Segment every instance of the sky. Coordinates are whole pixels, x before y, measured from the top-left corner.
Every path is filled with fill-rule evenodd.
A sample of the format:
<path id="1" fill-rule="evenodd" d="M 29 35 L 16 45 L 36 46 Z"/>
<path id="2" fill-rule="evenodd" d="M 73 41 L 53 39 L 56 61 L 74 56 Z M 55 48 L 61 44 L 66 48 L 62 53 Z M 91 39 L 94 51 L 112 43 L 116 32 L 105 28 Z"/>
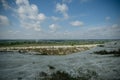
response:
<path id="1" fill-rule="evenodd" d="M 120 0 L 0 0 L 0 39 L 120 39 Z"/>

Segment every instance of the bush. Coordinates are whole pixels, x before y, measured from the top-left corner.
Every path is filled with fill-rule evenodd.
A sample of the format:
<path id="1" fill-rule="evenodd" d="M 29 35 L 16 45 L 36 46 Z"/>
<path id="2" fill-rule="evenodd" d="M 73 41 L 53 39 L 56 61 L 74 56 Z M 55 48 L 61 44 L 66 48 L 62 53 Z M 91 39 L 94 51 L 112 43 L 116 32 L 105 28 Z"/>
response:
<path id="1" fill-rule="evenodd" d="M 79 72 L 80 73 L 79 76 L 74 77 L 69 74 L 68 73 L 64 71 L 59 71 L 59 70 L 51 74 L 48 74 L 44 72 L 41 72 L 39 76 L 38 74 L 38 78 L 37 76 L 36 80 L 89 80 L 93 78 L 93 76 L 96 80 L 97 79 L 97 75 L 98 76 L 96 72 L 89 70 L 87 70 L 87 73 Z"/>
<path id="2" fill-rule="evenodd" d="M 106 55 L 107 54 L 113 54 L 115 56 L 120 56 L 120 49 L 112 51 L 109 51 L 109 52 L 105 50 L 93 52 L 96 54 Z"/>
<path id="3" fill-rule="evenodd" d="M 100 50 L 102 51 L 97 51 L 93 53 L 97 54 L 101 54 L 102 55 L 107 54 L 109 53 L 105 50 Z"/>
<path id="4" fill-rule="evenodd" d="M 39 78 L 35 79 L 38 80 L 89 80 L 84 77 L 74 77 L 67 73 L 63 71 L 56 71 L 56 72 L 51 74 L 51 75 L 46 74 L 44 73 L 46 72 L 42 72 L 43 75 L 43 73 L 46 75 L 40 78 L 40 75 Z"/>

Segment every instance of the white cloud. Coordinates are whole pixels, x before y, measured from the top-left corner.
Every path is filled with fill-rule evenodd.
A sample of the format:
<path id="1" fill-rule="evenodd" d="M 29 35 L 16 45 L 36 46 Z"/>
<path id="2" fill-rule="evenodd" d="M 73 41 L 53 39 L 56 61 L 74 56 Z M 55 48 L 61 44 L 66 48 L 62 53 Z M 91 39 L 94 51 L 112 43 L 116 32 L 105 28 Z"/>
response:
<path id="1" fill-rule="evenodd" d="M 40 26 L 42 22 L 43 21 L 47 18 L 46 17 L 43 13 L 39 13 L 39 11 L 37 5 L 33 4 L 30 4 L 28 0 L 16 0 L 16 5 L 17 3 L 18 9 L 16 11 L 18 15 L 21 25 L 22 26 L 28 29 L 34 29 L 36 31 L 41 31 L 41 27 Z"/>
<path id="2" fill-rule="evenodd" d="M 8 16 L 0 15 L 0 26 L 6 26 L 10 25 L 10 22 L 8 18 L 6 17 Z"/>
<path id="3" fill-rule="evenodd" d="M 119 35 L 120 33 L 120 25 L 116 24 L 114 24 L 111 26 L 111 30 L 110 31 L 118 34 L 115 35 Z"/>
<path id="4" fill-rule="evenodd" d="M 54 16 L 52 16 L 51 19 L 53 19 L 55 21 L 59 20 L 59 18 Z"/>
<path id="5" fill-rule="evenodd" d="M 81 21 L 74 21 L 70 23 L 72 26 L 83 26 L 85 24 Z"/>
<path id="6" fill-rule="evenodd" d="M 6 9 L 10 9 L 11 8 L 8 4 L 6 0 L 1 0 L 3 8 Z"/>
<path id="7" fill-rule="evenodd" d="M 56 11 L 62 14 L 66 20 L 68 17 L 69 17 L 67 13 L 68 7 L 66 4 L 62 4 L 58 3 L 56 5 Z"/>
<path id="8" fill-rule="evenodd" d="M 45 20 L 46 17 L 45 16 L 43 13 L 39 13 L 41 14 L 38 14 L 38 20 L 42 20 L 41 21 Z"/>
<path id="9" fill-rule="evenodd" d="M 36 31 L 40 31 L 42 30 L 38 27 L 34 27 L 34 30 Z"/>
<path id="10" fill-rule="evenodd" d="M 88 32 L 84 33 L 84 34 L 92 35 L 92 37 L 98 38 L 96 37 L 100 38 L 102 37 L 103 38 L 111 38 L 109 39 L 116 38 L 120 38 L 120 34 L 119 36 L 120 32 L 120 26 L 119 26 L 115 24 L 114 24 L 110 26 L 104 26 L 94 27 L 86 31 Z M 86 35 L 86 36 L 87 36 L 88 35 Z"/>
<path id="11" fill-rule="evenodd" d="M 104 19 L 108 20 L 112 19 L 108 16 Z"/>
<path id="12" fill-rule="evenodd" d="M 21 32 L 17 30 L 18 31 L 10 30 L 9 29 L 8 34 L 16 34 Z"/>
<path id="13" fill-rule="evenodd" d="M 49 25 L 49 27 L 50 28 L 52 32 L 54 32 L 60 27 L 56 24 L 53 24 Z"/>

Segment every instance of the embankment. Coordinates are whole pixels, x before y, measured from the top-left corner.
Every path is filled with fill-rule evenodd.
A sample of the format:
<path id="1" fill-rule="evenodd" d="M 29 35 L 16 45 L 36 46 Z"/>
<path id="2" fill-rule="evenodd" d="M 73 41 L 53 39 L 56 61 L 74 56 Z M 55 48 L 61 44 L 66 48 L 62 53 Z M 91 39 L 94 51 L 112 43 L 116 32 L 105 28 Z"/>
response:
<path id="1" fill-rule="evenodd" d="M 69 45 L 55 46 L 32 46 L 18 47 L 0 47 L 0 51 L 3 52 L 12 52 L 27 53 L 31 54 L 44 55 L 61 55 L 74 53 L 83 51 L 88 50 L 91 48 L 92 48 L 98 45 L 99 44 L 92 44 L 88 45 L 75 45 L 73 46 Z"/>

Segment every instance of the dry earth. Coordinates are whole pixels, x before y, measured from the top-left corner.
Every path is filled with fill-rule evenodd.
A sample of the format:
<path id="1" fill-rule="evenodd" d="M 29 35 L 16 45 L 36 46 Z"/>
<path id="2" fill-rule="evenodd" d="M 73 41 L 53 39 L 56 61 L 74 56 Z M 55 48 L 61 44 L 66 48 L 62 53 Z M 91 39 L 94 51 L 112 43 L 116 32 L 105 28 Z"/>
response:
<path id="1" fill-rule="evenodd" d="M 79 75 L 81 76 L 85 76 L 89 75 L 93 76 L 88 80 L 120 80 L 120 57 L 115 57 L 111 55 L 103 55 L 91 54 L 95 51 L 104 50 L 102 49 L 109 50 L 114 50 L 120 48 L 120 42 L 111 42 L 113 43 L 108 43 L 103 47 L 96 47 L 86 51 L 82 52 L 80 52 L 72 54 L 59 56 L 60 55 L 36 55 L 20 54 L 17 52 L 0 52 L 0 80 L 35 80 L 40 72 L 45 72 L 49 74 L 58 70 L 64 71 L 67 72 L 73 76 Z M 52 70 L 48 67 L 51 66 L 55 68 Z M 94 72 L 95 73 L 90 73 L 90 71 Z M 115 44 L 116 43 L 118 44 Z"/>

